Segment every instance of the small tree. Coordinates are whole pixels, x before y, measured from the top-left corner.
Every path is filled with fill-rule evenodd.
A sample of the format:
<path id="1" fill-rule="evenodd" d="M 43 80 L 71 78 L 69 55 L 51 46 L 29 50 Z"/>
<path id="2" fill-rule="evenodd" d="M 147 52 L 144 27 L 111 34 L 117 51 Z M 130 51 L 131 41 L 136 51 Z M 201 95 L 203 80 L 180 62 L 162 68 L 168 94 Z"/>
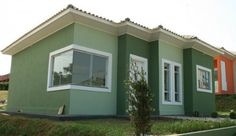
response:
<path id="1" fill-rule="evenodd" d="M 151 118 L 151 114 L 154 110 L 152 106 L 152 102 L 153 96 L 151 91 L 148 85 L 145 77 L 146 73 L 144 72 L 143 68 L 139 69 L 135 62 L 131 62 L 131 67 L 129 73 L 129 78 L 126 82 L 125 80 L 126 85 L 128 88 L 128 109 L 127 111 L 131 119 L 132 124 L 134 125 L 135 131 L 135 135 L 138 136 L 142 136 L 151 132 L 151 125 L 152 127 Z"/>

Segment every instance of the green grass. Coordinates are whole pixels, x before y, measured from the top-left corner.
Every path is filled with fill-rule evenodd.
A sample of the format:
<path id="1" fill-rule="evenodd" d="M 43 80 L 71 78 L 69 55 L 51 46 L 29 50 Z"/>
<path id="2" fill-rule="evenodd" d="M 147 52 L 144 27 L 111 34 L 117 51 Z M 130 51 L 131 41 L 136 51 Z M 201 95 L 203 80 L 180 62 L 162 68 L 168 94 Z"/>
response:
<path id="1" fill-rule="evenodd" d="M 124 136 L 133 134 L 133 129 L 130 124 L 130 122 L 126 120 L 110 119 L 87 120 L 81 121 L 67 121 L 63 122 L 46 120 L 47 119 L 33 119 L 16 116 L 10 116 L 0 115 L 0 132 L 1 136 L 43 136 L 78 136 L 76 135 L 83 136 Z M 153 122 L 152 133 L 156 135 L 171 134 L 181 133 L 202 130 L 229 126 L 236 125 L 236 122 L 227 121 L 221 122 L 200 121 L 180 120 L 170 120 L 168 121 L 158 120 Z"/>

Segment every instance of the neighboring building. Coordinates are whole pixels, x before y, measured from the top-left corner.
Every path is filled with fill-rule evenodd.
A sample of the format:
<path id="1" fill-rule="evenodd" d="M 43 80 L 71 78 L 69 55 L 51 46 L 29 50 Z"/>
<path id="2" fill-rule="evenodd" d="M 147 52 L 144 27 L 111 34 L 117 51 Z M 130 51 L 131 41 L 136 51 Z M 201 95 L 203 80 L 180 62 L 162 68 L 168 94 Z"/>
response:
<path id="1" fill-rule="evenodd" d="M 216 57 L 215 57 L 214 61 L 215 81 L 215 93 L 218 94 L 234 94 L 236 89 L 236 67 L 235 63 L 236 59 L 236 55 L 228 51 L 223 48 L 219 49 L 221 50 L 225 53 Z"/>
<path id="2" fill-rule="evenodd" d="M 65 9 L 60 12 L 28 33 L 3 50 L 4 54 L 12 55 L 12 62 L 10 88 L 7 111 L 14 112 L 20 111 L 26 113 L 45 114 L 56 115 L 60 106 L 65 105 L 65 115 L 126 115 L 127 103 L 126 89 L 123 82 L 128 78 L 128 73 L 131 59 L 133 60 L 148 73 L 147 78 L 151 89 L 154 93 L 154 103 L 155 111 L 154 115 L 192 115 L 193 112 L 197 111 L 202 115 L 208 115 L 215 110 L 215 99 L 213 75 L 214 67 L 213 63 L 214 57 L 223 53 L 219 50 L 196 37 L 178 35 L 160 26 L 154 29 L 150 29 L 135 23 L 127 19 L 118 23 L 79 10 L 70 5 Z"/>
<path id="3" fill-rule="evenodd" d="M 1 75 L 0 78 L 0 90 L 8 90 L 9 82 L 9 74 L 5 74 L 7 75 Z"/>

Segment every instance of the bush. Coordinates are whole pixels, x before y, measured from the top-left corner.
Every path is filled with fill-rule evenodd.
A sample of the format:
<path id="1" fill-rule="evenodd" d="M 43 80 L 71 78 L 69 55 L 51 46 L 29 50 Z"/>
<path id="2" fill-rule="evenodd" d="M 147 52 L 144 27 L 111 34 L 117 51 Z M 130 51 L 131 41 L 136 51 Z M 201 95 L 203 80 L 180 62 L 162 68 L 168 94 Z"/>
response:
<path id="1" fill-rule="evenodd" d="M 194 111 L 193 114 L 194 117 L 199 117 L 200 115 L 198 111 Z"/>
<path id="2" fill-rule="evenodd" d="M 211 115 L 212 118 L 217 118 L 218 117 L 218 113 L 216 112 L 212 112 Z"/>
<path id="3" fill-rule="evenodd" d="M 236 111 L 236 94 L 232 94 L 228 95 L 217 95 L 216 98 L 216 109 L 217 111 L 226 112 L 230 111 L 232 109 Z"/>
<path id="4" fill-rule="evenodd" d="M 152 100 L 153 96 L 151 91 L 147 83 L 145 76 L 146 73 L 144 71 L 142 67 L 140 72 L 140 70 L 137 65 L 133 62 L 131 62 L 131 70 L 129 73 L 129 79 L 126 81 L 125 81 L 128 88 L 128 112 L 130 116 L 135 129 L 135 135 L 138 136 L 148 134 L 150 134 L 152 125 L 151 122 L 151 114 L 154 109 L 152 107 Z"/>
<path id="5" fill-rule="evenodd" d="M 236 112 L 232 111 L 232 113 L 231 111 L 229 117 L 232 119 L 236 119 Z"/>

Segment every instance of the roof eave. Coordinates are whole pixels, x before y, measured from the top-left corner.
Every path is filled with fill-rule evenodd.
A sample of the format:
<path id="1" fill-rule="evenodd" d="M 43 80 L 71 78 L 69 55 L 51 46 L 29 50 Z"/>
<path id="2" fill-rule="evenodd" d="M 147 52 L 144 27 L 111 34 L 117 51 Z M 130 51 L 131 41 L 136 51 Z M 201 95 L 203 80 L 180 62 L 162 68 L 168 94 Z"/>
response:
<path id="1" fill-rule="evenodd" d="M 191 40 L 194 44 L 192 45 L 192 49 L 193 48 L 202 52 L 210 56 L 215 57 L 219 55 L 221 55 L 225 53 L 215 47 L 198 39 L 191 39 L 190 42 Z"/>
<path id="2" fill-rule="evenodd" d="M 51 34 L 65 27 L 66 26 L 71 24 L 73 20 L 72 16 L 70 14 L 70 9 L 66 9 L 54 16 L 48 20 L 44 22 L 27 33 L 5 48 L 1 51 L 4 54 L 13 55 L 18 52 L 30 46 Z"/>

